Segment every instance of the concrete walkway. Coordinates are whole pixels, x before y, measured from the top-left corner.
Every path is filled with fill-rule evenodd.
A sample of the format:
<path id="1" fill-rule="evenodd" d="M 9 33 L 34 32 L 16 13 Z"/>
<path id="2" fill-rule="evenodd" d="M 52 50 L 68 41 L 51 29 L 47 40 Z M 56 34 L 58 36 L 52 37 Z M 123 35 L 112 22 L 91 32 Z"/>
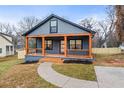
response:
<path id="1" fill-rule="evenodd" d="M 98 84 L 100 88 L 124 88 L 124 68 L 120 67 L 107 67 L 99 66 L 95 66 L 95 70 L 97 78 Z"/>
<path id="2" fill-rule="evenodd" d="M 69 77 L 61 74 L 52 69 L 52 63 L 48 62 L 44 62 L 43 64 L 42 62 L 38 68 L 38 73 L 42 78 L 51 83 L 59 87 L 66 88 L 97 88 L 98 87 L 97 82 L 93 81 L 82 80 Z"/>

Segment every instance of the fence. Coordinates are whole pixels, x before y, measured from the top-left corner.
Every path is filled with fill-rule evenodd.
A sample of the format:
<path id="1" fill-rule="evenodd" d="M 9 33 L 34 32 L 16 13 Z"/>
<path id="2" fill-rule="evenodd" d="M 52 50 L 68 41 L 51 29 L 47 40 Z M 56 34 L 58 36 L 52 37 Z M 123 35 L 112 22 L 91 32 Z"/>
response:
<path id="1" fill-rule="evenodd" d="M 25 58 L 25 54 L 26 54 L 25 50 L 19 50 L 15 51 L 18 53 L 18 59 L 24 59 Z"/>
<path id="2" fill-rule="evenodd" d="M 121 49 L 119 48 L 92 48 L 92 53 L 95 54 L 117 54 L 121 53 Z M 18 59 L 22 59 L 25 58 L 25 54 L 26 54 L 25 50 L 20 50 L 16 51 L 18 52 Z"/>
<path id="3" fill-rule="evenodd" d="M 117 54 L 121 53 L 121 49 L 119 48 L 93 48 L 92 51 L 93 54 Z"/>

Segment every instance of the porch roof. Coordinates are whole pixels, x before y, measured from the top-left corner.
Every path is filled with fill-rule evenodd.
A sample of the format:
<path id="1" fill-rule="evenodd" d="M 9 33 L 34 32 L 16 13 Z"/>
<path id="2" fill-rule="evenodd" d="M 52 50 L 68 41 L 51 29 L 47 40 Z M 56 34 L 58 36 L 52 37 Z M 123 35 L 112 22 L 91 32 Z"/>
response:
<path id="1" fill-rule="evenodd" d="M 92 34 L 90 33 L 80 33 L 76 34 L 51 34 L 43 35 L 45 34 L 39 35 L 30 35 L 26 37 L 33 37 L 31 38 L 36 37 L 58 37 L 71 36 L 92 36 Z"/>

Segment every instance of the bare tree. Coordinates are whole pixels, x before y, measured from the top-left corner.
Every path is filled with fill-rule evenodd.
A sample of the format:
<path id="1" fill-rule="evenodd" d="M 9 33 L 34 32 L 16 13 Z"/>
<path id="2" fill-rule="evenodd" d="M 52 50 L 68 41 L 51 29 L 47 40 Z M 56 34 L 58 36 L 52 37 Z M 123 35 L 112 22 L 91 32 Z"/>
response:
<path id="1" fill-rule="evenodd" d="M 82 20 L 80 20 L 82 21 L 78 24 L 85 28 L 87 28 L 96 32 L 96 33 L 93 39 L 93 47 L 100 47 L 102 38 L 101 37 L 101 32 L 100 34 L 101 30 L 102 29 L 98 28 L 98 21 L 92 18 L 86 18 Z"/>
<path id="2" fill-rule="evenodd" d="M 20 33 L 21 32 L 25 32 L 29 30 L 37 24 L 38 24 L 40 20 L 37 18 L 33 16 L 28 16 L 30 17 L 25 17 L 21 19 L 19 23 L 18 24 Z"/>
<path id="3" fill-rule="evenodd" d="M 23 35 L 22 37 L 22 33 L 23 33 L 29 30 L 39 23 L 40 21 L 41 20 L 33 16 L 28 16 L 30 17 L 25 17 L 20 20 L 18 24 L 18 33 L 17 31 L 18 39 L 18 43 L 21 49 L 22 48 L 23 48 L 25 44 L 25 43 L 24 40 L 25 42 Z"/>
<path id="4" fill-rule="evenodd" d="M 116 35 L 112 35 L 114 34 L 112 33 L 116 34 L 114 33 L 115 31 L 115 25 L 116 21 L 115 10 L 115 6 L 108 6 L 106 9 L 106 15 L 107 15 L 106 19 L 101 21 L 100 23 L 99 21 L 99 24 L 101 31 L 100 30 L 102 40 L 101 41 L 101 46 L 100 44 L 101 48 L 105 43 L 106 45 L 107 43 L 106 48 L 108 44 L 109 45 L 110 44 L 106 42 L 116 43 L 118 43 L 113 41 L 116 40 Z M 112 45 L 116 45 L 118 44 L 114 44 Z"/>
<path id="5" fill-rule="evenodd" d="M 81 19 L 80 25 L 84 27 L 92 30 L 96 32 L 96 33 L 93 40 L 95 48 L 96 47 L 102 47 L 103 45 L 107 47 L 108 44 L 109 46 L 110 41 L 112 46 L 117 45 L 116 35 L 114 35 L 115 33 L 115 23 L 116 19 L 115 12 L 115 6 L 107 6 L 106 11 L 105 9 L 106 17 L 105 19 L 100 21 L 96 20 L 95 20 L 92 18 L 86 18 L 82 20 Z"/>
<path id="6" fill-rule="evenodd" d="M 97 22 L 92 18 L 86 18 L 82 20 L 81 21 L 79 24 L 80 25 L 83 27 L 87 28 L 91 30 L 93 30 Z"/>
<path id="7" fill-rule="evenodd" d="M 8 23 L 0 23 L 0 32 L 7 33 L 5 34 L 13 35 L 14 30 L 13 32 L 13 26 Z"/>

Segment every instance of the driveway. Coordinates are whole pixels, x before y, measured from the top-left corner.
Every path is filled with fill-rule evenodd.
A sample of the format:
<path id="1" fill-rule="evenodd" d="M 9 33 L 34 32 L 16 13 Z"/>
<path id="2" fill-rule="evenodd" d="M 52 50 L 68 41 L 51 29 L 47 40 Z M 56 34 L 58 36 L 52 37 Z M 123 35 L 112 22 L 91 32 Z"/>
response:
<path id="1" fill-rule="evenodd" d="M 124 68 L 118 67 L 109 67 L 95 66 L 95 70 L 98 82 L 98 87 L 105 88 L 124 88 Z"/>

